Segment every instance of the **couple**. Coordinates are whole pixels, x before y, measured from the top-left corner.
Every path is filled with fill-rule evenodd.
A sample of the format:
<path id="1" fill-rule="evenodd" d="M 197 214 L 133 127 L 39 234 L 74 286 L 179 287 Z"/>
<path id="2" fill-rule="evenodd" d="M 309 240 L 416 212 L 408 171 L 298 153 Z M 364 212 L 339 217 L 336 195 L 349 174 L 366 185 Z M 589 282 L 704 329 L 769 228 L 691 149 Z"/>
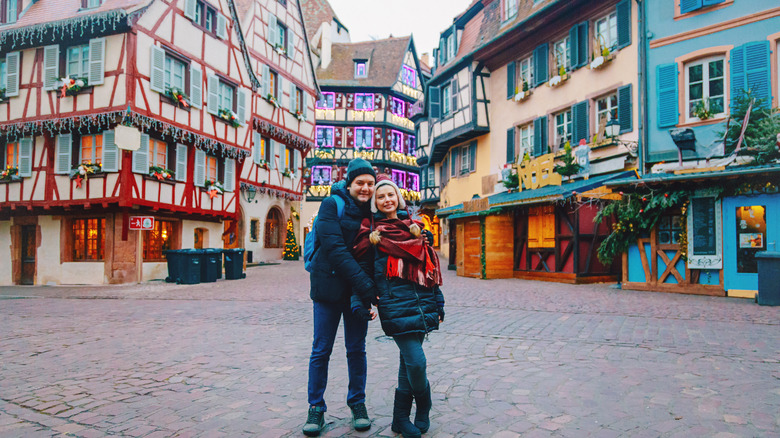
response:
<path id="1" fill-rule="evenodd" d="M 314 254 L 311 270 L 311 297 L 313 301 L 313 315 L 314 335 L 309 367 L 308 395 L 309 411 L 303 434 L 316 437 L 323 430 L 326 407 L 324 396 L 327 383 L 328 364 L 340 320 L 343 315 L 349 379 L 347 401 L 353 415 L 352 424 L 357 431 L 368 430 L 371 425 L 365 405 L 365 392 L 367 368 L 365 346 L 368 322 L 378 315 L 370 306 L 376 304 L 384 333 L 393 337 L 400 351 L 398 382 L 394 400 L 392 430 L 406 437 L 419 437 L 430 428 L 431 391 L 426 374 L 426 359 L 422 346 L 425 335 L 436 328 L 444 319 L 444 299 L 440 290 L 441 274 L 438 258 L 433 249 L 420 235 L 420 226 L 407 215 L 405 203 L 397 186 L 385 175 L 376 176 L 374 169 L 365 159 L 354 159 L 348 164 L 345 184 L 340 182 L 333 185 L 330 197 L 322 202 L 315 224 L 319 248 Z M 410 419 L 413 402 L 417 404 L 414 424 Z"/>

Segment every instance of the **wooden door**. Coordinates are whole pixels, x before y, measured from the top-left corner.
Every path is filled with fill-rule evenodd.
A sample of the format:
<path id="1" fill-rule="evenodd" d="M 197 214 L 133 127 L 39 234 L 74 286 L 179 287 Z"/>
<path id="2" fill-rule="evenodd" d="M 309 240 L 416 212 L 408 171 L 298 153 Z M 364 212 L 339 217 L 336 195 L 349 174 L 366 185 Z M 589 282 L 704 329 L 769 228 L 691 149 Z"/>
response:
<path id="1" fill-rule="evenodd" d="M 21 241 L 22 245 L 21 270 L 20 284 L 25 285 L 33 285 L 35 280 L 36 254 L 36 225 L 26 225 L 22 227 L 22 237 Z"/>
<path id="2" fill-rule="evenodd" d="M 464 276 L 482 278 L 482 260 L 481 233 L 480 218 L 468 219 L 464 224 L 464 246 L 464 256 L 463 260 L 464 270 Z"/>
<path id="3" fill-rule="evenodd" d="M 448 269 L 455 270 L 457 265 L 457 244 L 458 240 L 456 224 L 451 220 L 449 223 L 449 264 Z"/>

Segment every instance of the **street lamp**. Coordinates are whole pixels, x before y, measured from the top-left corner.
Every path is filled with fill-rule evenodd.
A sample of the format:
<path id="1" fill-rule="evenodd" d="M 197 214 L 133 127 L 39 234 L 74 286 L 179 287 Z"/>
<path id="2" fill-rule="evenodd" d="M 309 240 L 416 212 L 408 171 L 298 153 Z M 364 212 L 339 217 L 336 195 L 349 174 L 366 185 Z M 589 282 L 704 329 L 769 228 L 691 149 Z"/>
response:
<path id="1" fill-rule="evenodd" d="M 615 118 L 611 118 L 606 125 L 605 130 L 605 135 L 608 137 L 613 139 L 618 136 L 620 128 L 619 122 Z"/>
<path id="2" fill-rule="evenodd" d="M 254 185 L 246 184 L 242 184 L 242 190 L 246 199 L 248 203 L 252 203 L 256 197 L 257 189 Z"/>

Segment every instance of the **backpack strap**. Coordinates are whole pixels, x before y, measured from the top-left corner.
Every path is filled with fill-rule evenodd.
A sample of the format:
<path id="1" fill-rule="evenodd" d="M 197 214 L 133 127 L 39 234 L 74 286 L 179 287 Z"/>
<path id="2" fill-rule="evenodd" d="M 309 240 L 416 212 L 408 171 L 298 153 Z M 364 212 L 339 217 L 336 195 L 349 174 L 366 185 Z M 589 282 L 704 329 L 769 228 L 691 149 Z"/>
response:
<path id="1" fill-rule="evenodd" d="M 345 201 L 339 196 L 337 195 L 333 196 L 333 197 L 337 207 L 337 214 L 340 220 L 342 218 L 345 206 Z"/>

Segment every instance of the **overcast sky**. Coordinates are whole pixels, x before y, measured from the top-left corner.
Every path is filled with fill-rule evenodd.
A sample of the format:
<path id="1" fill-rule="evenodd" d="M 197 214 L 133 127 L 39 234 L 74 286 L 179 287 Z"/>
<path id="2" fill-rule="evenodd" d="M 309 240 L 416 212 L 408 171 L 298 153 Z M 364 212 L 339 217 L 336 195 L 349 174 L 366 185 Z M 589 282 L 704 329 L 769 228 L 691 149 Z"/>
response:
<path id="1" fill-rule="evenodd" d="M 438 45 L 439 34 L 448 27 L 452 25 L 454 17 L 465 11 L 472 0 L 329 0 L 337 16 L 350 31 L 351 41 L 356 42 L 386 38 L 391 34 L 395 37 L 413 34 L 416 49 L 419 56 L 426 52 L 431 53 L 433 48 Z"/>

